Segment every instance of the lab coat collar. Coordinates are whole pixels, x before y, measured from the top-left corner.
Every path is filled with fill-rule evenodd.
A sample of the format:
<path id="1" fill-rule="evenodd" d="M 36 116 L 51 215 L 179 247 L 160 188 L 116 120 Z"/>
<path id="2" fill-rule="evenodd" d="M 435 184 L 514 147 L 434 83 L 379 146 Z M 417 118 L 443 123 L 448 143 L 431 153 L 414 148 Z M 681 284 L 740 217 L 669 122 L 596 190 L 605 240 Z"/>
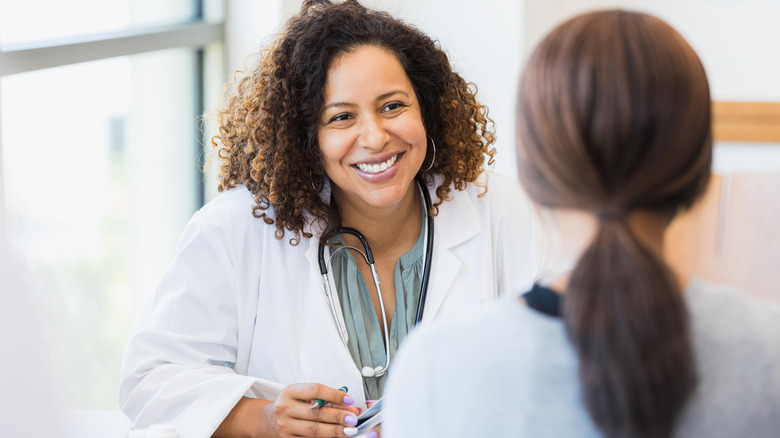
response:
<path id="1" fill-rule="evenodd" d="M 452 248 L 472 238 L 481 232 L 481 227 L 479 223 L 475 201 L 471 195 L 460 193 L 454 187 L 450 194 L 451 199 L 458 195 L 458 200 L 454 202 L 454 199 L 446 200 L 440 205 L 438 214 L 434 217 L 435 223 L 435 241 L 440 242 L 442 248 Z M 441 183 L 443 178 L 437 174 L 432 185 L 428 184 L 429 192 L 435 204 L 438 199 L 435 190 Z M 483 185 L 487 184 L 484 172 L 479 178 L 478 182 Z M 468 186 L 465 190 L 469 190 Z"/>
<path id="2" fill-rule="evenodd" d="M 312 214 L 307 211 L 304 212 L 305 218 L 305 224 L 303 228 L 303 232 L 312 234 L 313 238 L 310 240 L 316 240 L 315 245 L 315 251 L 314 256 L 316 262 L 316 244 L 318 241 L 324 230 L 323 224 L 316 220 Z M 324 179 L 322 188 L 319 193 L 319 197 L 324 203 L 329 205 L 331 200 L 331 186 L 329 178 L 325 177 Z"/>

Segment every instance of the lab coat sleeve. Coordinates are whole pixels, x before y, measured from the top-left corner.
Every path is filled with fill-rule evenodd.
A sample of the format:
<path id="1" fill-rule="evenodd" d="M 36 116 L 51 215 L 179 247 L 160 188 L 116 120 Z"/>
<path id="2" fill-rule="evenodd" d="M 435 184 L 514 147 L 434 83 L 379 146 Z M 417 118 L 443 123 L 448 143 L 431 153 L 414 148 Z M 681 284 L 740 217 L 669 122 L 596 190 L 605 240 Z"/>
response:
<path id="1" fill-rule="evenodd" d="M 238 341 L 238 319 L 234 266 L 228 240 L 220 237 L 211 224 L 201 218 L 202 210 L 194 216 L 183 233 L 175 261 L 160 283 L 153 300 L 139 319 L 128 343 L 121 371 L 120 404 L 123 411 L 134 423 L 135 427 L 144 427 L 154 423 L 173 423 L 182 438 L 210 437 L 214 431 L 242 396 L 252 393 L 258 379 L 236 374 L 232 367 L 236 360 Z"/>

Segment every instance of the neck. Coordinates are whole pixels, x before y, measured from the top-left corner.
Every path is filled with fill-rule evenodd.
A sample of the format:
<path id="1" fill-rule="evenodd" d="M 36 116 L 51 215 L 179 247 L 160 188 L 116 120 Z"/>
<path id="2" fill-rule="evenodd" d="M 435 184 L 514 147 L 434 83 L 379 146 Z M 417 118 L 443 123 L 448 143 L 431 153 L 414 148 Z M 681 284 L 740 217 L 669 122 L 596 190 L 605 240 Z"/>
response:
<path id="1" fill-rule="evenodd" d="M 600 225 L 598 221 L 592 214 L 582 211 L 558 209 L 550 212 L 552 230 L 548 230 L 550 245 L 549 260 L 545 263 L 548 273 L 539 281 L 562 294 L 567 288 L 571 272 L 580 256 L 592 242 Z M 627 218 L 627 225 L 640 242 L 663 259 L 663 238 L 668 219 L 662 215 L 643 211 L 638 211 L 630 214 Z M 681 279 L 681 286 L 685 284 L 685 279 Z"/>
<path id="2" fill-rule="evenodd" d="M 342 226 L 356 229 L 362 233 L 369 243 L 376 258 L 396 252 L 404 253 L 412 247 L 418 238 L 422 223 L 422 210 L 420 196 L 416 182 L 412 181 L 405 195 L 398 204 L 387 207 L 379 208 L 360 206 L 350 203 L 342 193 L 334 191 L 334 200 L 338 206 L 342 219 Z M 355 239 L 350 235 L 344 235 L 345 241 Z"/>

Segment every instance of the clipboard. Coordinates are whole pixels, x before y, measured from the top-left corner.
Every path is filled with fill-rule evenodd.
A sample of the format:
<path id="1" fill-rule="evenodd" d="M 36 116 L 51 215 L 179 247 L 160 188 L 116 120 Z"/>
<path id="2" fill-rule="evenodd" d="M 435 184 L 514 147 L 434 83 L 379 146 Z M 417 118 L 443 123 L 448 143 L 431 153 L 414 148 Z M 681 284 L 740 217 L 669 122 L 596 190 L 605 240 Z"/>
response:
<path id="1" fill-rule="evenodd" d="M 382 408 L 382 397 L 377 402 L 359 416 L 357 426 L 358 432 L 355 436 L 355 438 L 366 436 L 371 430 L 382 422 L 383 413 Z"/>

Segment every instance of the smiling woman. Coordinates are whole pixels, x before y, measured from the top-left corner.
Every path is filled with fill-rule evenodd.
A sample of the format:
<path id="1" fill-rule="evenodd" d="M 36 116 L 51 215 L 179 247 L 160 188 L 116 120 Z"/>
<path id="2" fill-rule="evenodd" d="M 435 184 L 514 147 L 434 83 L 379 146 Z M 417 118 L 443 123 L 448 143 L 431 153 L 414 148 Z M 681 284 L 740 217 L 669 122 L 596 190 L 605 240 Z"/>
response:
<path id="1" fill-rule="evenodd" d="M 421 167 L 426 154 L 427 140 L 420 109 L 414 90 L 399 61 L 392 53 L 375 46 L 363 46 L 337 57 L 330 68 L 324 91 L 325 108 L 318 132 L 318 140 L 323 157 L 324 169 L 330 180 L 335 201 L 341 208 L 342 216 L 366 215 L 373 210 L 397 210 L 398 205 L 408 198 L 406 205 L 419 210 L 420 202 L 412 202 L 418 193 L 412 189 L 412 181 Z M 411 217 L 404 212 L 398 211 L 405 217 Z"/>
<path id="2" fill-rule="evenodd" d="M 184 436 L 350 436 L 356 434 L 357 413 L 382 394 L 385 372 L 361 373 L 361 369 L 383 369 L 416 323 L 460 319 L 504 292 L 515 292 L 533 283 L 538 261 L 532 212 L 518 182 L 484 170 L 494 155 L 492 125 L 485 107 L 476 100 L 476 88 L 451 69 L 447 56 L 437 43 L 412 26 L 355 2 L 307 1 L 247 74 L 235 83 L 225 107 L 218 111 L 219 133 L 213 142 L 222 160 L 220 188 L 224 192 L 195 215 L 185 231 L 173 266 L 159 287 L 153 304 L 130 339 L 125 357 L 121 393 L 123 409 L 138 427 L 157 422 L 173 423 Z M 348 228 L 356 229 L 371 249 L 371 267 L 347 248 L 364 247 Z M 334 388 L 348 387 L 348 395 Z"/>

